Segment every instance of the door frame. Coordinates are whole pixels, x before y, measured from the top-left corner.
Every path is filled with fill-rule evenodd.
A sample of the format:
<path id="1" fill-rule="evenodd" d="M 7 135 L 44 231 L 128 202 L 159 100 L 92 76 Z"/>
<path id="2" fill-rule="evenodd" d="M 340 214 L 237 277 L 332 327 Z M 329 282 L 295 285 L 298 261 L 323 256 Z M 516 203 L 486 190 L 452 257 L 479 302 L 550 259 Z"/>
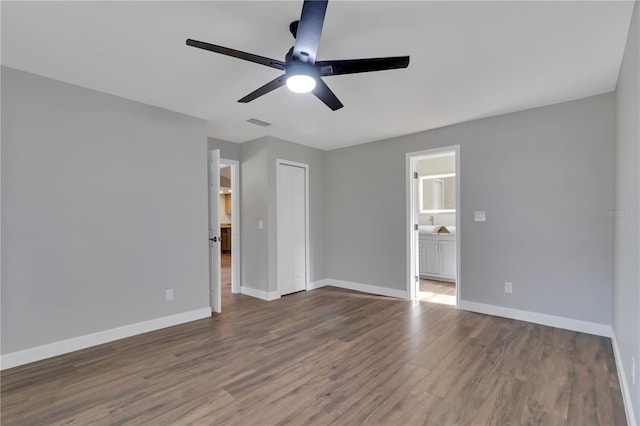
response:
<path id="1" fill-rule="evenodd" d="M 433 155 L 442 154 L 446 152 L 455 152 L 456 192 L 456 232 L 455 236 L 456 246 L 456 308 L 460 308 L 460 301 L 462 290 L 461 261 L 461 221 L 462 211 L 460 187 L 461 178 L 460 157 L 460 144 L 414 152 L 406 153 L 406 237 L 407 245 L 406 249 L 407 261 L 407 296 L 412 300 L 417 299 L 416 284 L 416 276 L 419 281 L 419 267 L 417 260 L 419 237 L 419 231 L 414 229 L 414 225 L 419 224 L 419 201 L 418 186 L 414 177 L 414 173 L 418 173 L 418 160 L 423 157 Z"/>
<path id="2" fill-rule="evenodd" d="M 220 184 L 220 173 L 219 169 L 220 159 L 220 149 L 208 149 L 207 156 L 207 175 L 208 221 L 209 255 L 209 293 L 208 295 L 211 311 L 217 313 L 221 313 L 222 309 L 221 296 L 221 279 L 220 232 L 219 209 L 220 200 L 219 196 Z M 217 254 L 212 255 L 212 249 Z M 212 185 L 212 181 L 217 183 Z"/>
<path id="3" fill-rule="evenodd" d="M 309 255 L 310 251 L 309 246 L 309 164 L 301 163 L 283 159 L 276 159 L 276 168 L 275 172 L 276 178 L 276 188 L 275 195 L 276 215 L 275 219 L 276 227 L 275 237 L 276 245 L 276 284 L 277 286 L 276 291 L 278 295 L 281 295 L 278 266 L 279 246 L 277 225 L 279 212 L 278 200 L 279 178 L 279 167 L 283 165 L 303 168 L 305 175 L 305 251 L 305 291 L 309 289 L 310 277 L 310 260 Z"/>
<path id="4" fill-rule="evenodd" d="M 231 242 L 232 251 L 231 274 L 231 291 L 236 294 L 241 292 L 240 277 L 241 250 L 240 243 L 240 200 L 239 169 L 240 165 L 239 161 L 221 158 L 220 164 L 231 167 L 231 188 L 232 212 L 231 216 L 232 224 L 231 231 L 232 229 Z"/>

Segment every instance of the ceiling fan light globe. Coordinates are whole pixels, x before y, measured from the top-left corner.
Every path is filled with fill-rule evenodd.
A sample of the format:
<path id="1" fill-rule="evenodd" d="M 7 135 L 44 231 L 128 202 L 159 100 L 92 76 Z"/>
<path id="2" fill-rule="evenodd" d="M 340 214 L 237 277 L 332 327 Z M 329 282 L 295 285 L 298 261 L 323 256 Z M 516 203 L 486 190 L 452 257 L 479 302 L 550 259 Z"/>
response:
<path id="1" fill-rule="evenodd" d="M 296 74 L 298 75 L 293 75 L 287 78 L 286 83 L 287 87 L 293 92 L 298 93 L 306 93 L 310 92 L 315 88 L 316 84 L 316 79 L 308 75 L 302 74 Z"/>

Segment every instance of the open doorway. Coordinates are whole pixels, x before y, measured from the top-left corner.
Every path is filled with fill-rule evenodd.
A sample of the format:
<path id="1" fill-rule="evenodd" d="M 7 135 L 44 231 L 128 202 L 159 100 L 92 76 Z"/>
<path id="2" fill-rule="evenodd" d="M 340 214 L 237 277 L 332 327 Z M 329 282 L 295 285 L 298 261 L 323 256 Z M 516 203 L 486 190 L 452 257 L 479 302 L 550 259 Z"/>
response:
<path id="1" fill-rule="evenodd" d="M 452 146 L 407 154 L 408 186 L 409 201 L 407 209 L 408 225 L 408 256 L 409 272 L 408 293 L 411 298 L 433 303 L 458 306 L 460 297 L 460 248 L 459 244 L 460 228 L 460 197 L 459 146 Z"/>
<path id="2" fill-rule="evenodd" d="M 222 306 L 228 308 L 234 294 L 240 293 L 239 267 L 240 263 L 240 236 L 238 171 L 239 163 L 234 160 L 222 159 L 220 161 L 220 179 L 219 202 L 220 233 L 221 289 Z"/>

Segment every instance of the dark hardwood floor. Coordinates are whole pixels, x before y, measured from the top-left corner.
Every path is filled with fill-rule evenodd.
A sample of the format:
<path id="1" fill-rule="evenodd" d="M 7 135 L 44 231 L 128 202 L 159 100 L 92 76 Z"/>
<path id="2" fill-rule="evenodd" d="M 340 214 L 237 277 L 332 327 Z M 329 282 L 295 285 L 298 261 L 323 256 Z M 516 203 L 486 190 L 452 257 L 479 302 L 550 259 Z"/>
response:
<path id="1" fill-rule="evenodd" d="M 222 314 L 4 371 L 2 375 L 2 425 L 62 424 L 215 424 L 262 425 L 274 424 L 401 425 L 471 425 L 500 424 L 573 425 L 625 425 L 624 410 L 609 339 L 512 320 L 461 311 L 438 300 L 437 290 L 451 291 L 453 286 L 427 282 L 420 288 L 427 299 L 416 302 L 380 297 L 329 287 L 293 294 L 269 303 L 225 290 Z"/>

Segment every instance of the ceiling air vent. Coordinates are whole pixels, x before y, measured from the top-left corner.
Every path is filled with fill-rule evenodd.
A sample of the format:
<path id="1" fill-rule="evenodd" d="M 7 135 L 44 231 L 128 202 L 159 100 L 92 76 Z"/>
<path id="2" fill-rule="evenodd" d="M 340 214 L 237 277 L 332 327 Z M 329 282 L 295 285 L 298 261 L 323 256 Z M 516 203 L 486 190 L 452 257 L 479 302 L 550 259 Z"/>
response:
<path id="1" fill-rule="evenodd" d="M 260 120 L 253 118 L 246 120 L 248 122 L 259 126 L 266 127 L 271 125 L 271 123 Z"/>

